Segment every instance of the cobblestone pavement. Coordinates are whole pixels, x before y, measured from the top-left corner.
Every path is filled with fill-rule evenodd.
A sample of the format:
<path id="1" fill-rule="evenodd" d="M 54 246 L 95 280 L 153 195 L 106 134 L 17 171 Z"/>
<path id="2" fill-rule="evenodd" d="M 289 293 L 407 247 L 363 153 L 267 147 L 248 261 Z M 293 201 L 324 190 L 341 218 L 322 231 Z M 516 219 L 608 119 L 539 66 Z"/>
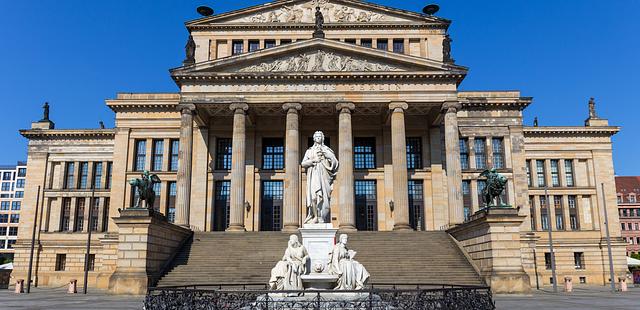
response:
<path id="1" fill-rule="evenodd" d="M 559 294 L 554 294 L 551 288 L 544 288 L 539 291 L 535 291 L 530 295 L 495 295 L 496 307 L 498 310 L 515 309 L 522 310 L 533 309 L 537 310 L 550 309 L 560 309 L 564 310 L 569 309 L 618 309 L 622 310 L 631 309 L 636 310 L 640 309 L 640 287 L 630 287 L 628 292 L 622 293 L 620 292 L 612 293 L 609 286 L 595 286 L 591 287 L 582 287 L 574 288 L 573 292 L 569 294 L 562 292 L 562 287 L 559 287 Z"/>
<path id="2" fill-rule="evenodd" d="M 16 294 L 11 290 L 0 290 L 0 309 L 21 309 L 38 310 L 42 309 L 77 310 L 83 309 L 98 310 L 112 310 L 139 309 L 143 309 L 143 296 L 122 296 L 110 295 L 103 291 L 94 289 L 89 291 L 87 295 L 81 294 L 67 294 L 66 289 L 62 288 L 51 289 L 47 288 L 32 288 L 30 294 Z"/>

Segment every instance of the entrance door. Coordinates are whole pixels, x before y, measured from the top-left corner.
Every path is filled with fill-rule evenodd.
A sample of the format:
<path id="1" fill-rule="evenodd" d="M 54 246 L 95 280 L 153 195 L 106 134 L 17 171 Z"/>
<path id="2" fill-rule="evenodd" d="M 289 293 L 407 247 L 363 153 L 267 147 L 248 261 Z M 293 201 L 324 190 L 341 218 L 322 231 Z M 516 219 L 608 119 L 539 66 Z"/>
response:
<path id="1" fill-rule="evenodd" d="M 230 181 L 215 181 L 215 190 L 214 213 L 214 224 L 213 231 L 225 231 L 228 227 L 229 223 L 230 203 Z"/>
<path id="2" fill-rule="evenodd" d="M 355 191 L 356 217 L 356 229 L 363 231 L 377 231 L 377 205 L 376 184 L 376 180 L 355 180 Z"/>
<path id="3" fill-rule="evenodd" d="M 423 184 L 422 180 L 409 180 L 408 185 L 409 214 L 410 226 L 415 230 L 424 230 L 424 220 L 423 209 L 424 205 L 423 192 Z"/>
<path id="4" fill-rule="evenodd" d="M 260 231 L 280 231 L 282 228 L 282 216 L 283 194 L 283 181 L 262 181 L 262 187 L 260 219 Z"/>

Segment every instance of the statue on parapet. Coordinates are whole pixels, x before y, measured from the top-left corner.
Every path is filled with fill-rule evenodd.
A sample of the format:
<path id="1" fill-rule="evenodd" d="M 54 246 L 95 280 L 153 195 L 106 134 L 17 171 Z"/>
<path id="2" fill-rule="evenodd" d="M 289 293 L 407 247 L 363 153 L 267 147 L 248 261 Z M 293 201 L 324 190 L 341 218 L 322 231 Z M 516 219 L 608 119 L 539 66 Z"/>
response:
<path id="1" fill-rule="evenodd" d="M 329 266 L 328 270 L 330 274 L 339 276 L 335 290 L 360 290 L 364 289 L 369 279 L 370 275 L 363 265 L 358 262 L 354 259 L 356 252 L 347 248 L 348 236 L 345 234 L 340 234 L 339 241 L 334 247 L 329 257 Z"/>
<path id="2" fill-rule="evenodd" d="M 154 184 L 162 182 L 156 174 L 152 174 L 146 170 L 142 173 L 141 178 L 133 179 L 129 180 L 130 185 L 135 188 L 138 197 L 137 197 L 134 208 L 138 209 L 142 208 L 142 202 L 144 201 L 147 210 L 152 210 L 155 202 L 156 194 L 154 188 Z"/>
<path id="3" fill-rule="evenodd" d="M 303 290 L 302 275 L 307 274 L 307 266 L 309 259 L 309 255 L 305 247 L 300 243 L 297 235 L 291 235 L 288 242 L 288 246 L 281 261 L 278 262 L 271 272 L 271 276 L 268 285 L 271 290 Z"/>
<path id="4" fill-rule="evenodd" d="M 486 185 L 482 192 L 483 199 L 485 204 L 484 208 L 495 207 L 510 207 L 502 199 L 502 194 L 506 187 L 507 181 L 506 177 L 498 173 L 494 167 L 490 170 L 486 170 L 481 173 L 480 177 L 487 177 Z"/>
<path id="5" fill-rule="evenodd" d="M 311 223 L 315 224 L 320 223 L 331 223 L 330 217 L 331 197 L 333 182 L 338 171 L 339 163 L 333 151 L 324 144 L 324 134 L 320 131 L 316 131 L 313 136 L 314 145 L 307 150 L 302 161 L 301 166 L 306 169 L 307 178 L 306 191 L 306 202 L 308 210 L 308 215 L 304 223 L 307 224 Z"/>

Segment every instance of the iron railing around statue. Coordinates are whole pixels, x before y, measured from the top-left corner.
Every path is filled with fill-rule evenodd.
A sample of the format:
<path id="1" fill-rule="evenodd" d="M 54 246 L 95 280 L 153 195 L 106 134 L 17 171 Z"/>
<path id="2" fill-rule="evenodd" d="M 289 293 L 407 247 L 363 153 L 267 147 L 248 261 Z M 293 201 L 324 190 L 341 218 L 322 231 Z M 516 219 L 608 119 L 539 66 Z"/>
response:
<path id="1" fill-rule="evenodd" d="M 144 303 L 144 309 L 149 310 L 216 309 L 235 310 L 294 310 L 336 310 L 340 309 L 353 310 L 385 310 L 476 309 L 480 310 L 489 309 L 495 309 L 490 288 L 482 286 L 461 286 L 430 284 L 397 285 L 385 284 L 378 284 L 359 291 L 274 291 L 265 289 L 256 284 L 244 285 L 193 285 L 177 287 L 150 288 Z"/>

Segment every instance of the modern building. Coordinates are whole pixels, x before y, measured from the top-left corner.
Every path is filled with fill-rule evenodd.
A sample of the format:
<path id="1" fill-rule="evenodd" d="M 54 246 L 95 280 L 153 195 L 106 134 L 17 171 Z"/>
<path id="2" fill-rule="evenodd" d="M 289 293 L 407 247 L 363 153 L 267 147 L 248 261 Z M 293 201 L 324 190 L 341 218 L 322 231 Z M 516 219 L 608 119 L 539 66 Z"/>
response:
<path id="1" fill-rule="evenodd" d="M 0 166 L 0 257 L 13 258 L 14 251 L 13 247 L 16 242 L 19 230 L 20 214 L 25 191 L 27 162 L 18 162 L 17 165 L 4 165 Z"/>
<path id="2" fill-rule="evenodd" d="M 620 221 L 620 226 L 622 237 L 627 244 L 627 256 L 640 253 L 640 177 L 636 176 L 616 176 L 615 178 L 617 191 L 617 203 Z"/>
<path id="3" fill-rule="evenodd" d="M 136 196 L 128 181 L 148 169 L 163 180 L 156 187 L 155 209 L 165 215 L 168 221 L 196 232 L 297 231 L 306 215 L 306 174 L 299 164 L 314 132 L 320 129 L 341 163 L 332 194 L 332 223 L 342 231 L 448 231 L 457 238 L 481 271 L 489 265 L 506 274 L 517 274 L 526 287 L 551 283 L 547 228 L 553 227 L 559 278 L 571 275 L 576 283 L 605 284 L 609 281 L 604 213 L 608 213 L 616 274 L 625 274 L 625 252 L 617 215 L 611 137 L 620 130 L 595 114 L 595 102 L 591 101 L 589 117 L 583 126 L 528 127 L 523 124 L 523 112 L 534 100 L 515 91 L 459 91 L 468 69 L 453 61 L 448 30 L 451 20 L 354 0 L 282 0 L 186 22 L 189 36 L 184 63 L 170 72 L 179 90 L 174 93 L 121 93 L 105 102 L 115 115 L 115 129 L 55 129 L 48 115 L 20 133 L 29 140 L 27 184 L 15 271 L 17 277 L 26 277 L 32 225 L 36 210 L 44 209 L 39 229 L 36 276 L 42 285 L 59 285 L 82 275 L 87 231 L 93 229 L 90 284 L 110 288 L 114 275 L 161 262 L 121 251 L 132 250 L 125 242 L 147 240 L 147 236 L 129 236 L 138 230 L 123 227 L 119 210 L 131 207 Z M 509 225 L 509 257 L 493 257 L 484 245 L 456 237 L 460 228 L 469 231 L 468 236 L 500 233 L 496 230 L 473 230 L 484 206 L 481 195 L 487 181 L 479 174 L 493 167 L 508 179 L 504 200 L 516 210 L 509 221 L 494 221 L 489 225 Z M 324 15 L 324 24 L 316 26 L 314 14 L 316 5 Z M 41 186 L 42 205 L 36 206 L 37 187 Z M 175 251 L 166 244 L 165 253 Z M 153 243 L 157 252 L 164 246 Z"/>

